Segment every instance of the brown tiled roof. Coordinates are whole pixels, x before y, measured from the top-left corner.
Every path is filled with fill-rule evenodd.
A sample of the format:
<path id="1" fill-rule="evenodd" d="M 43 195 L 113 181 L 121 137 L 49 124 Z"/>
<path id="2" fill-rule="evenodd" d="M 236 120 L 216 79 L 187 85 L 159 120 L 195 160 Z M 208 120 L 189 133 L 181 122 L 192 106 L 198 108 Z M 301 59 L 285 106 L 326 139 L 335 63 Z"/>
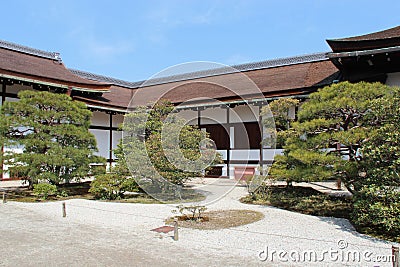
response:
<path id="1" fill-rule="evenodd" d="M 333 76 L 338 73 L 337 68 L 329 61 L 314 62 L 305 63 L 265 69 L 256 70 L 240 73 L 235 73 L 198 79 L 187 81 L 164 84 L 145 87 L 136 90 L 135 99 L 142 104 L 153 101 L 163 92 L 167 92 L 162 97 L 175 103 L 179 103 L 203 97 L 222 100 L 227 99 L 237 99 L 244 98 L 249 99 L 254 97 L 254 91 L 248 81 L 244 78 L 243 73 L 253 82 L 265 96 L 272 96 L 289 94 L 290 90 L 301 90 L 318 86 L 322 86 L 321 82 L 328 84 L 333 81 Z M 332 79 L 327 81 L 330 76 Z"/>
<path id="2" fill-rule="evenodd" d="M 400 26 L 399 26 L 381 31 L 363 35 L 345 38 L 326 40 L 334 52 L 344 52 L 366 50 L 382 48 L 398 46 L 400 45 Z"/>
<path id="3" fill-rule="evenodd" d="M 74 96 L 73 98 L 76 100 L 82 101 L 88 104 L 97 106 L 102 107 L 106 107 L 120 109 L 124 110 L 127 108 L 135 90 L 124 87 L 112 85 L 109 91 L 101 96 L 86 97 L 84 96 Z"/>
<path id="4" fill-rule="evenodd" d="M 85 79 L 70 72 L 64 65 L 56 53 L 51 53 L 25 47 L 2 41 L 0 41 L 0 74 L 15 77 L 34 80 L 34 81 L 50 83 L 78 88 L 104 91 L 109 89 L 110 84 Z"/>
<path id="5" fill-rule="evenodd" d="M 231 67 L 214 69 L 159 78 L 147 81 L 129 82 L 75 70 L 67 70 L 56 53 L 47 52 L 0 41 L 0 75 L 6 75 L 65 85 L 98 90 L 110 89 L 107 93 L 100 95 L 75 95 L 74 98 L 90 105 L 108 108 L 125 109 L 129 104 L 134 95 L 137 105 L 145 105 L 155 100 L 160 96 L 175 103 L 180 103 L 199 98 L 209 98 L 223 100 L 235 100 L 243 97 L 248 99 L 254 98 L 256 93 L 253 89 L 253 82 L 261 93 L 267 96 L 291 95 L 301 93 L 306 89 L 315 88 L 331 83 L 337 76 L 337 68 L 327 59 L 326 52 L 294 57 L 243 64 Z"/>
<path id="6" fill-rule="evenodd" d="M 350 37 L 346 38 L 336 39 L 338 41 L 355 41 L 370 40 L 385 39 L 389 38 L 398 37 L 400 36 L 400 26 L 397 26 L 392 28 L 377 32 L 367 34 L 358 36 Z"/>
<path id="7" fill-rule="evenodd" d="M 132 82 L 125 81 L 111 77 L 96 74 L 80 70 L 70 69 L 71 72 L 83 78 L 103 82 L 110 83 L 117 86 L 135 89 L 145 85 L 147 86 L 152 85 L 164 84 L 173 82 L 189 80 L 208 77 L 228 74 L 238 72 L 243 72 L 262 69 L 273 68 L 304 63 L 314 62 L 328 59 L 327 58 L 327 53 L 321 52 L 323 53 L 316 53 L 304 55 L 262 61 L 247 63 L 231 66 L 225 66 L 218 68 L 209 69 L 200 71 L 184 73 L 170 76 L 163 76 L 157 77 L 147 80 Z"/>
<path id="8" fill-rule="evenodd" d="M 305 89 L 316 88 L 329 84 L 338 77 L 338 70 L 328 59 L 325 52 L 313 54 L 244 64 L 229 67 L 182 74 L 154 79 L 146 81 L 129 82 L 77 70 L 70 71 L 84 78 L 105 82 L 111 82 L 115 85 L 110 88 L 110 92 L 101 97 L 93 98 L 75 97 L 78 99 L 94 105 L 126 108 L 134 95 L 137 105 L 145 105 L 156 100 L 160 96 L 175 103 L 181 103 L 196 98 L 207 97 L 222 100 L 240 99 L 241 97 L 252 98 L 254 93 L 249 87 L 249 80 L 243 78 L 247 76 L 253 84 L 253 81 L 263 94 L 270 97 L 285 95 L 301 94 Z M 221 84 L 229 88 L 224 88 L 215 84 Z M 235 89 L 235 93 L 228 89 Z"/>
<path id="9" fill-rule="evenodd" d="M 198 98 L 209 98 L 223 100 L 235 100 L 243 97 L 249 99 L 254 97 L 254 89 L 248 88 L 253 81 L 263 94 L 268 97 L 291 95 L 300 94 L 305 90 L 319 87 L 330 84 L 333 80 L 337 79 L 338 71 L 334 65 L 328 60 L 323 61 L 304 63 L 271 68 L 261 69 L 238 73 L 234 73 L 175 82 L 153 85 L 134 89 L 118 86 L 111 86 L 110 92 L 105 94 L 101 97 L 93 98 L 76 97 L 75 99 L 94 105 L 106 107 L 123 108 L 127 108 L 134 95 L 136 105 L 145 105 L 157 100 L 161 94 L 163 99 L 167 99 L 175 103 L 180 103 Z M 250 80 L 244 79 L 247 76 Z M 237 94 L 231 91 L 232 88 Z M 221 83 L 223 86 L 216 85 Z"/>

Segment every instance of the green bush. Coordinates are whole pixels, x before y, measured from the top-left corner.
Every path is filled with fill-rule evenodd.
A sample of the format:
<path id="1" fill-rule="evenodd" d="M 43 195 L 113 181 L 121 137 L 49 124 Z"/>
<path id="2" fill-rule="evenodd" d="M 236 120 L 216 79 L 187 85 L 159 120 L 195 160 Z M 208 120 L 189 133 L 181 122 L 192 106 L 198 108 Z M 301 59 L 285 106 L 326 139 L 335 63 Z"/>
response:
<path id="1" fill-rule="evenodd" d="M 33 194 L 37 196 L 37 197 L 41 197 L 42 199 L 46 199 L 50 196 L 58 194 L 57 193 L 57 187 L 54 185 L 49 184 L 45 183 L 38 183 L 40 184 L 35 184 L 33 190 Z"/>
<path id="2" fill-rule="evenodd" d="M 400 240 L 400 192 L 395 189 L 397 188 L 389 187 L 385 187 L 365 186 L 361 192 L 355 195 L 354 200 L 353 221 L 357 226 L 361 228 L 366 232 L 376 235 L 388 236 L 391 240 L 399 242 Z"/>
<path id="3" fill-rule="evenodd" d="M 89 192 L 93 194 L 96 199 L 104 199 L 111 200 L 120 199 L 124 197 L 124 193 L 128 191 L 133 192 L 138 191 L 138 187 L 136 183 L 133 178 L 130 178 L 113 173 L 109 173 L 105 174 L 99 175 L 98 174 L 92 182 L 90 187 Z"/>
<path id="4" fill-rule="evenodd" d="M 290 187 L 270 186 L 261 186 L 256 192 L 241 199 L 242 202 L 247 203 L 259 204 L 272 206 L 306 214 L 317 216 L 336 217 L 350 219 L 350 213 L 352 209 L 352 200 L 341 197 L 330 196 L 308 187 L 294 186 Z"/>
<path id="5" fill-rule="evenodd" d="M 57 196 L 60 197 L 68 197 L 69 196 L 67 192 L 64 190 L 60 191 L 59 191 Z"/>

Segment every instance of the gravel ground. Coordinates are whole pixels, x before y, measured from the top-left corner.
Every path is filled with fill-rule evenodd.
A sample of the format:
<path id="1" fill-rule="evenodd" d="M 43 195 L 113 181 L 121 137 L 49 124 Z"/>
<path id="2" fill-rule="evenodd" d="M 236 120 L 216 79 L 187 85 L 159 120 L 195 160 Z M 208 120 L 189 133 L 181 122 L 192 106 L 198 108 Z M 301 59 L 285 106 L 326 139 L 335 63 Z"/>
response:
<path id="1" fill-rule="evenodd" d="M 393 266 L 390 262 L 383 262 L 386 256 L 390 256 L 392 244 L 357 233 L 349 222 L 344 219 L 310 216 L 270 207 L 242 204 L 237 200 L 246 193 L 245 187 L 236 187 L 222 198 L 214 197 L 227 192 L 233 186 L 230 180 L 221 180 L 206 187 L 200 183 L 196 184 L 201 190 L 209 189 L 209 196 L 214 202 L 208 206 L 208 210 L 235 209 L 246 209 L 264 212 L 265 218 L 253 224 L 222 230 L 200 230 L 180 228 L 179 233 L 179 241 L 173 241 L 171 233 L 167 234 L 157 233 L 150 230 L 164 225 L 164 220 L 171 215 L 172 205 L 113 203 L 78 199 L 66 201 L 67 217 L 62 218 L 62 202 L 34 203 L 20 203 L 16 202 L 0 203 L 0 266 L 167 266 Z"/>

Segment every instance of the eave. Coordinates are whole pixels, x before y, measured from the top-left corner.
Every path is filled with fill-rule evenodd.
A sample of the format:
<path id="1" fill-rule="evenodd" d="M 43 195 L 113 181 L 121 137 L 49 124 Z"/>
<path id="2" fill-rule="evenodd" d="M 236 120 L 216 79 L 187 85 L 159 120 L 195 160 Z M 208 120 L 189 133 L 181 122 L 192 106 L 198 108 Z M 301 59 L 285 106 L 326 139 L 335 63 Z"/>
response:
<path id="1" fill-rule="evenodd" d="M 327 55 L 329 59 L 341 58 L 348 57 L 355 57 L 367 55 L 381 54 L 386 53 L 396 52 L 400 51 L 400 46 L 394 46 L 392 47 L 382 48 L 367 50 L 356 51 L 344 52 L 336 52 L 328 53 Z"/>
<path id="2" fill-rule="evenodd" d="M 31 84 L 36 84 L 51 87 L 59 88 L 68 90 L 89 92 L 102 93 L 109 92 L 109 87 L 97 88 L 96 89 L 84 86 L 71 85 L 67 83 L 59 82 L 54 81 L 56 82 L 45 81 L 39 78 L 29 78 L 16 75 L 15 75 L 0 73 L 0 78 L 12 80 L 16 81 L 20 81 L 24 83 Z"/>

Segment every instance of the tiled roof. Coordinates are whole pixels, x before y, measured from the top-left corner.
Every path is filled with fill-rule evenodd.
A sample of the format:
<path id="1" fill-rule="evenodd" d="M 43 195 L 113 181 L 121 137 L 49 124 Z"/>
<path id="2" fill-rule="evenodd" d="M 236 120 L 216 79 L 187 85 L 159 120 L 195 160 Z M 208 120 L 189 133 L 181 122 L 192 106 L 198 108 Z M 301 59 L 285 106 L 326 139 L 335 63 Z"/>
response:
<path id="1" fill-rule="evenodd" d="M 232 67 L 240 71 L 247 71 L 260 69 L 277 67 L 290 65 L 306 63 L 324 60 L 328 59 L 327 58 L 325 51 L 320 53 L 316 53 L 298 56 L 283 58 L 268 60 L 258 62 L 242 64 L 233 66 Z"/>
<path id="2" fill-rule="evenodd" d="M 140 89 L 135 96 L 138 102 L 147 103 L 153 102 L 160 91 L 163 92 L 162 97 L 176 103 L 182 103 L 194 99 L 203 97 L 222 100 L 226 99 L 251 96 L 254 92 L 253 88 L 247 88 L 249 85 L 241 73 L 230 73 L 225 75 L 205 77 L 188 82 L 176 82 L 169 84 L 165 84 L 155 85 Z M 327 85 L 337 78 L 337 68 L 328 60 L 312 62 L 301 64 L 286 65 L 272 68 L 267 68 L 251 70 L 245 73 L 245 74 L 257 87 L 264 95 L 272 96 L 279 95 L 285 95 L 291 90 L 306 90 L 313 87 L 318 87 Z"/>
<path id="3" fill-rule="evenodd" d="M 111 84 L 85 79 L 74 74 L 69 71 L 62 62 L 58 53 L 52 52 L 48 52 L 19 45 L 4 41 L 0 41 L 0 76 L 15 79 L 24 79 L 35 83 L 52 84 L 53 86 L 70 87 L 79 90 L 94 90 L 107 91 Z"/>
<path id="4" fill-rule="evenodd" d="M 50 52 L 37 49 L 21 45 L 6 41 L 2 40 L 0 40 L 0 48 L 10 49 L 11 50 L 27 54 L 45 58 L 55 60 L 61 61 L 60 53 L 56 52 Z"/>
<path id="5" fill-rule="evenodd" d="M 336 39 L 332 39 L 332 41 L 359 41 L 370 40 L 385 39 L 389 38 L 400 37 L 400 26 L 399 26 L 381 31 L 376 32 L 363 35 L 345 38 Z"/>
<path id="6" fill-rule="evenodd" d="M 70 69 L 71 72 L 86 79 L 96 80 L 95 81 L 111 83 L 115 85 L 134 89 L 143 86 L 150 86 L 174 82 L 196 79 L 233 73 L 238 72 L 242 72 L 286 66 L 313 62 L 327 60 L 327 53 L 315 53 L 306 55 L 283 58 L 243 64 L 212 69 L 201 71 L 193 72 L 170 76 L 156 78 L 145 81 L 131 82 L 121 80 L 113 78 L 79 70 Z"/>
<path id="7" fill-rule="evenodd" d="M 72 73 L 83 78 L 96 81 L 101 82 L 109 83 L 115 85 L 128 88 L 138 88 L 143 82 L 144 81 L 134 82 L 130 82 L 110 77 L 92 73 L 80 70 L 73 69 L 69 69 Z"/>
<path id="8" fill-rule="evenodd" d="M 230 73 L 230 74 L 206 77 L 187 81 L 182 81 L 153 85 L 133 90 L 129 88 L 115 85 L 111 86 L 109 93 L 97 98 L 81 97 L 76 99 L 93 105 L 120 108 L 126 108 L 133 97 L 139 105 L 145 105 L 154 101 L 161 95 L 163 99 L 167 99 L 174 103 L 180 103 L 203 97 L 226 101 L 238 99 L 238 94 L 244 96 L 249 94 L 248 83 L 241 73 Z M 268 68 L 252 70 L 245 73 L 248 78 L 253 82 L 265 96 L 270 97 L 304 94 L 312 90 L 331 84 L 333 81 L 338 79 L 339 72 L 332 62 L 328 60 L 313 62 L 301 64 L 288 65 L 274 68 Z M 251 93 L 255 91 L 250 89 Z M 221 84 L 224 86 L 217 86 Z"/>
<path id="9" fill-rule="evenodd" d="M 330 84 L 337 75 L 337 69 L 329 60 L 326 53 L 320 53 L 249 63 L 175 75 L 157 78 L 145 81 L 131 82 L 77 70 L 68 70 L 61 61 L 57 53 L 47 52 L 6 42 L 0 42 L 0 74 L 23 77 L 81 87 L 88 88 L 110 90 L 107 94 L 92 96 L 76 96 L 77 100 L 83 101 L 91 105 L 115 108 L 126 108 L 134 95 L 141 105 L 147 104 L 162 94 L 162 98 L 168 99 L 175 103 L 180 103 L 201 97 L 207 97 L 226 101 L 238 98 L 238 94 L 250 96 L 253 92 L 247 86 L 240 72 L 245 72 L 246 76 L 255 84 L 264 95 L 273 96 L 291 95 L 302 93 L 310 89 Z M 221 83 L 225 86 L 217 86 Z M 229 88 L 235 90 L 230 92 Z"/>
<path id="10" fill-rule="evenodd" d="M 328 39 L 327 42 L 331 48 L 334 53 L 343 52 L 360 51 L 377 49 L 393 47 L 400 46 L 400 26 L 398 26 L 393 28 L 373 33 L 357 36 L 347 38 L 337 39 Z"/>

